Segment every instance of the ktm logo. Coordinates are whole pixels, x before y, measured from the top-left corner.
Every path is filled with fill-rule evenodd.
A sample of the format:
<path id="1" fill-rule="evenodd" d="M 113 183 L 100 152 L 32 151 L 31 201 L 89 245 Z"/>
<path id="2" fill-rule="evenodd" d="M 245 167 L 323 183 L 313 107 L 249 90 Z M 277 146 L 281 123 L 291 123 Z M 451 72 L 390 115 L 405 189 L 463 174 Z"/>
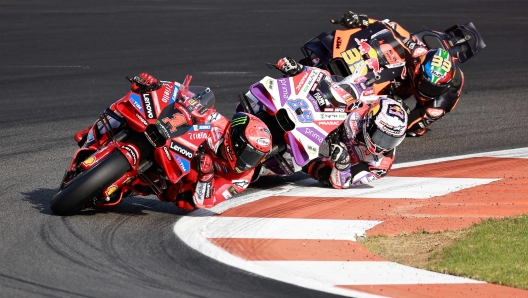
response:
<path id="1" fill-rule="evenodd" d="M 179 113 L 175 113 L 172 118 L 170 118 L 166 117 L 161 120 L 166 124 L 169 124 L 170 126 L 170 132 L 174 133 L 175 132 L 177 131 L 177 127 L 178 127 L 188 122 L 187 121 L 187 120 L 183 114 Z"/>

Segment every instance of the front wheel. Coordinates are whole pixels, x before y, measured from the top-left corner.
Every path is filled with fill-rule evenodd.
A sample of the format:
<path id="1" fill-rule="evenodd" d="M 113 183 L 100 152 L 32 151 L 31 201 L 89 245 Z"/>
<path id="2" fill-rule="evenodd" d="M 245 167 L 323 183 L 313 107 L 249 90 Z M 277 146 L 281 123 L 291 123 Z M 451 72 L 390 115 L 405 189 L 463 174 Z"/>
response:
<path id="1" fill-rule="evenodd" d="M 53 213 L 57 215 L 67 215 L 81 208 L 84 204 L 88 202 L 124 175 L 130 169 L 130 165 L 124 155 L 120 151 L 115 151 L 99 163 L 89 170 L 78 175 L 71 181 L 51 199 L 50 206 Z"/>

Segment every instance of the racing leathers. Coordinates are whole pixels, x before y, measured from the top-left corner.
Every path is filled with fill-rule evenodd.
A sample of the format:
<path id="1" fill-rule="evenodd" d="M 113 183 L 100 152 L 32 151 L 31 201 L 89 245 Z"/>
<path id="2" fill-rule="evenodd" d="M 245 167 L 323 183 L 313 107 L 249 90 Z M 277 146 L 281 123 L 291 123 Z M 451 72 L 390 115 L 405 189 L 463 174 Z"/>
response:
<path id="1" fill-rule="evenodd" d="M 358 101 L 355 109 L 349 112 L 345 121 L 339 129 L 339 143 L 330 145 L 330 157 L 317 158 L 309 162 L 302 170 L 318 181 L 323 185 L 339 189 L 357 185 L 365 184 L 383 177 L 388 173 L 391 168 L 394 161 L 396 147 L 386 153 L 374 154 L 370 152 L 365 144 L 363 132 L 364 119 L 370 107 L 366 104 Z"/>
<path id="2" fill-rule="evenodd" d="M 328 151 L 327 157 L 316 158 L 301 168 L 303 172 L 307 173 L 313 178 L 319 181 L 322 185 L 337 188 L 347 188 L 354 185 L 365 184 L 385 176 L 393 164 L 395 149 L 379 154 L 374 154 L 370 152 L 365 144 L 362 131 L 365 117 L 370 108 L 369 104 L 377 100 L 379 96 L 373 95 L 373 87 L 366 87 L 364 83 L 367 79 L 363 76 L 355 79 L 348 77 L 340 81 L 331 80 L 332 88 L 342 95 L 335 98 L 343 101 L 327 102 L 326 108 L 331 110 L 338 106 L 345 107 L 344 111 L 348 113 L 346 119 L 339 128 L 337 140 L 325 140 Z M 276 67 L 282 71 L 285 76 L 292 76 L 315 68 L 308 66 L 303 66 L 287 56 L 278 60 Z M 263 164 L 258 172 L 259 176 L 276 175 L 282 175 L 281 170 L 267 164 Z M 286 151 L 282 156 L 291 166 L 295 163 L 290 153 Z M 325 70 L 325 75 L 330 76 Z M 346 97 L 343 93 L 348 93 Z"/>
<path id="3" fill-rule="evenodd" d="M 428 95 L 418 91 L 414 82 L 420 66 L 420 60 L 422 56 L 426 54 L 428 49 L 426 45 L 412 34 L 397 23 L 389 20 L 378 20 L 369 18 L 365 15 L 358 15 L 348 10 L 343 16 L 339 23 L 348 28 L 364 28 L 381 25 L 392 33 L 394 39 L 404 50 L 406 70 L 408 78 L 399 84 L 392 92 L 393 95 L 400 97 L 403 101 L 413 96 L 416 100 L 416 104 L 409 114 L 409 120 L 407 130 L 407 135 L 414 137 L 423 135 L 431 124 L 440 119 L 455 108 L 460 97 L 464 83 L 464 76 L 460 68 L 456 65 L 452 81 L 450 86 L 446 91 L 439 95 Z M 453 57 L 455 62 L 458 57 Z"/>
<path id="4" fill-rule="evenodd" d="M 214 136 L 204 142 L 190 164 L 191 170 L 189 174 L 184 177 L 185 183 L 170 184 L 158 197 L 162 201 L 175 203 L 180 209 L 190 211 L 196 207 L 201 208 L 210 208 L 240 192 L 246 189 L 255 169 L 239 172 L 233 171 L 221 149 L 228 125 L 231 121 L 219 113 L 212 107 L 206 108 L 193 98 L 192 95 L 180 89 L 178 102 L 186 108 L 193 118 L 193 122 L 197 125 L 204 124 L 210 125 Z M 181 84 L 177 82 L 161 82 L 145 72 L 130 79 L 132 84 L 131 90 L 137 93 L 142 93 L 159 89 L 168 84 L 173 84 L 180 88 Z M 91 147 L 94 142 L 93 128 L 89 127 L 76 133 L 74 137 L 80 147 Z M 109 123 L 112 128 L 116 128 L 123 124 L 110 117 Z M 122 101 L 127 101 L 129 97 L 124 97 L 110 106 L 110 110 L 115 111 L 115 107 Z M 99 127 L 100 132 L 104 132 L 105 127 Z"/>
<path id="5" fill-rule="evenodd" d="M 197 168 L 197 174 L 196 181 L 191 189 L 182 190 L 180 186 L 172 186 L 167 189 L 166 196 L 170 201 L 174 201 L 180 209 L 191 211 L 194 207 L 203 208 L 210 208 L 220 203 L 245 190 L 248 186 L 254 171 L 254 168 L 239 173 L 231 168 L 223 149 L 223 142 L 230 120 L 219 113 L 214 108 L 210 108 L 203 115 L 191 112 L 198 124 L 211 124 L 213 132 L 213 138 L 204 143 L 201 152 L 199 152 L 191 165 L 191 168 Z"/>

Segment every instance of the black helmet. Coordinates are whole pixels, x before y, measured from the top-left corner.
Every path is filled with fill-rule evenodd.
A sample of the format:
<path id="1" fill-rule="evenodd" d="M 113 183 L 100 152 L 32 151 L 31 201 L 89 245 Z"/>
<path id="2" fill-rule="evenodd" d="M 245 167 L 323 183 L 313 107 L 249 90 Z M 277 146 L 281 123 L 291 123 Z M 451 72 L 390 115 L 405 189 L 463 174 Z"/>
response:
<path id="1" fill-rule="evenodd" d="M 455 65 L 452 56 L 445 49 L 431 49 L 424 55 L 416 66 L 413 82 L 416 89 L 420 96 L 428 98 L 434 98 L 446 92 L 452 84 L 455 73 Z"/>

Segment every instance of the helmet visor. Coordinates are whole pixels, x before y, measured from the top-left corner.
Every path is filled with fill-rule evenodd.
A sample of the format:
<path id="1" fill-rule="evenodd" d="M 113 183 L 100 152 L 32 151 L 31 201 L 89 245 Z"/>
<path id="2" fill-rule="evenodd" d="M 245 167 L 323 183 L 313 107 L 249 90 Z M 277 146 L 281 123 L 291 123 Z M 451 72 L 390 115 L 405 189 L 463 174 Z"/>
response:
<path id="1" fill-rule="evenodd" d="M 379 129 L 376 125 L 372 125 L 367 131 L 364 137 L 366 142 L 368 143 L 369 147 L 374 148 L 374 152 L 378 154 L 386 152 L 391 150 L 400 144 L 404 140 L 404 135 L 395 137 L 388 134 Z"/>
<path id="2" fill-rule="evenodd" d="M 260 160 L 264 157 L 265 153 L 258 150 L 252 146 L 246 143 L 240 143 L 235 153 L 237 159 L 235 167 L 235 171 L 240 172 L 246 171 L 256 166 Z"/>
<path id="3" fill-rule="evenodd" d="M 450 84 L 435 84 L 431 82 L 426 78 L 423 76 L 419 76 L 417 80 L 415 82 L 416 87 L 421 95 L 429 98 L 436 97 L 440 96 L 448 90 Z"/>

